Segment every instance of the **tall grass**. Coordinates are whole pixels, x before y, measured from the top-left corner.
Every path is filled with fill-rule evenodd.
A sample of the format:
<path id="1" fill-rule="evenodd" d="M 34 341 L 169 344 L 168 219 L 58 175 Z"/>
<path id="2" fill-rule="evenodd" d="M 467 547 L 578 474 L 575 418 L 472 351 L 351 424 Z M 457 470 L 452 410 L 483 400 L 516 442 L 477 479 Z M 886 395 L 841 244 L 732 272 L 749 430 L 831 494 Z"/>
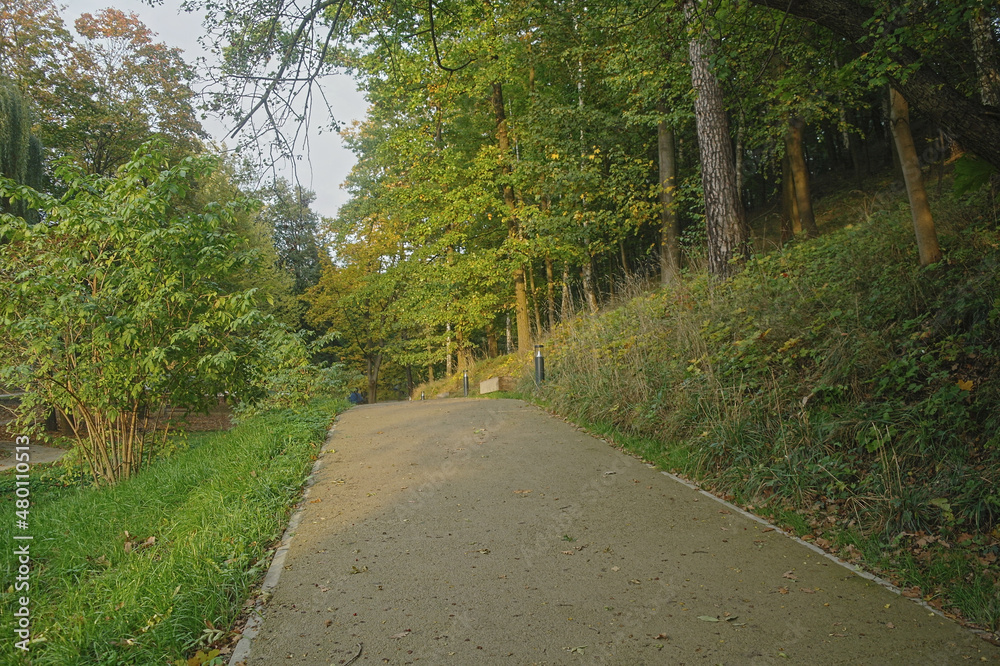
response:
<path id="1" fill-rule="evenodd" d="M 347 406 L 340 400 L 320 400 L 303 409 L 270 412 L 247 420 L 229 432 L 201 435 L 187 451 L 153 464 L 141 475 L 110 488 L 82 488 L 37 494 L 30 515 L 32 573 L 30 591 L 33 639 L 28 657 L 33 665 L 166 663 L 196 646 L 208 626 L 225 627 L 231 624 L 250 588 L 263 574 L 269 545 L 279 536 L 289 511 L 318 452 L 333 415 Z M 0 543 L 12 544 L 13 500 L 0 508 Z M 5 626 L 10 626 L 17 595 L 8 589 L 0 604 Z M 23 659 L 10 640 L 0 642 L 0 659 L 9 664 Z M 1 565 L 4 579 L 11 582 L 16 566 L 8 549 Z M 6 491 L 11 479 L 3 479 Z"/>

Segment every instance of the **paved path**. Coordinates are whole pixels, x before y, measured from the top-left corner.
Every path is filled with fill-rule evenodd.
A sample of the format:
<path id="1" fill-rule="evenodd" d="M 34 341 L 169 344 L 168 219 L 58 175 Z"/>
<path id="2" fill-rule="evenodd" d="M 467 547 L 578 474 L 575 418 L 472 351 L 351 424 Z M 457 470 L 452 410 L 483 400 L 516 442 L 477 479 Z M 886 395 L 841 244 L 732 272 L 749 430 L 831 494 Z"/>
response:
<path id="1" fill-rule="evenodd" d="M 37 444 L 33 442 L 30 445 L 30 464 L 52 463 L 62 457 L 68 451 L 64 449 Z M 16 459 L 14 454 L 15 442 L 0 442 L 0 471 L 6 470 L 16 466 Z"/>
<path id="2" fill-rule="evenodd" d="M 354 664 L 899 664 L 1000 663 L 1000 650 L 954 624 L 864 578 L 530 405 L 514 400 L 440 400 L 357 407 L 340 417 L 309 497 L 247 664 L 251 666 L 345 664 L 362 650 Z"/>

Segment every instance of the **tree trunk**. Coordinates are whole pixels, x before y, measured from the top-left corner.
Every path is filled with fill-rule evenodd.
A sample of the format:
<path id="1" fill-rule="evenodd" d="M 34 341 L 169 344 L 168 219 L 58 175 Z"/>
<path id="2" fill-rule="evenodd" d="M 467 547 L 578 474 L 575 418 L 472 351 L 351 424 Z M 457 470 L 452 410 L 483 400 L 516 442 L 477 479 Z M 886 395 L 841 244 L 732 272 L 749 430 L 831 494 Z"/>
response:
<path id="1" fill-rule="evenodd" d="M 570 286 L 570 267 L 568 261 L 564 261 L 563 266 L 561 292 L 561 301 L 560 320 L 565 321 L 573 316 L 573 301 Z"/>
<path id="2" fill-rule="evenodd" d="M 529 265 L 529 271 L 531 298 L 535 322 L 535 328 L 538 338 L 542 335 L 543 331 L 538 294 L 535 283 L 533 267 Z"/>
<path id="3" fill-rule="evenodd" d="M 511 319 L 509 313 L 505 315 L 505 353 L 509 355 L 513 352 L 512 338 Z"/>
<path id="4" fill-rule="evenodd" d="M 495 329 L 495 325 L 492 321 L 487 327 L 487 352 L 490 358 L 496 358 L 499 354 L 499 350 L 497 334 Z"/>
<path id="5" fill-rule="evenodd" d="M 689 56 L 692 68 L 692 83 L 696 92 L 695 112 L 706 212 L 709 272 L 716 277 L 729 277 L 745 259 L 749 249 L 749 232 L 736 184 L 735 163 L 727 116 L 724 108 L 722 89 L 710 66 L 712 47 L 709 37 L 702 29 L 689 42 Z M 695 20 L 694 0 L 687 0 L 684 5 L 685 16 L 689 24 Z"/>
<path id="6" fill-rule="evenodd" d="M 996 44 L 984 8 L 979 8 L 970 20 L 970 30 L 977 71 L 979 77 L 980 97 L 983 104 L 994 107 L 1000 107 L 1000 64 Z"/>
<path id="7" fill-rule="evenodd" d="M 545 264 L 546 268 L 547 296 L 547 310 L 549 329 L 550 331 L 554 329 L 556 320 L 555 289 L 554 284 L 554 270 L 552 256 L 546 256 Z"/>
<path id="8" fill-rule="evenodd" d="M 674 202 L 674 196 L 676 184 L 676 154 L 673 128 L 663 121 L 658 124 L 658 150 L 661 215 L 661 240 L 660 255 L 661 283 L 665 285 L 676 279 L 680 271 L 680 247 L 679 240 L 680 234 L 679 223 Z M 665 112 L 665 105 L 661 104 L 659 110 Z"/>
<path id="9" fill-rule="evenodd" d="M 901 163 L 911 210 L 912 220 L 918 248 L 920 264 L 924 266 L 938 262 L 942 257 L 923 181 L 919 160 L 910 130 L 908 107 L 905 98 L 894 89 L 890 89 L 891 127 Z"/>
<path id="10" fill-rule="evenodd" d="M 523 265 L 518 265 L 513 272 L 518 351 L 528 351 L 531 347 L 531 337 L 525 280 L 525 271 Z M 495 82 L 493 86 L 492 102 L 496 124 L 496 134 L 501 161 L 500 168 L 501 175 L 505 180 L 512 172 L 509 162 L 510 144 L 507 128 L 506 116 L 501 83 Z M 517 238 L 519 234 L 519 228 L 516 212 L 516 199 L 512 186 L 505 182 L 502 187 L 504 201 L 508 210 L 508 237 Z"/>
<path id="11" fill-rule="evenodd" d="M 445 364 L 446 368 L 445 377 L 451 377 L 453 373 L 452 337 L 451 332 L 451 326 L 450 322 L 446 322 L 446 362 Z"/>
<path id="12" fill-rule="evenodd" d="M 591 313 L 594 314 L 599 310 L 598 302 L 594 288 L 593 281 L 593 258 L 588 256 L 583 263 L 581 270 L 581 275 L 585 300 Z"/>
<path id="13" fill-rule="evenodd" d="M 428 364 L 427 368 L 428 376 L 428 382 L 434 382 L 434 363 L 432 355 L 432 347 L 429 341 L 427 346 L 428 358 Z"/>
<path id="14" fill-rule="evenodd" d="M 791 171 L 798 216 L 802 229 L 808 237 L 815 237 L 818 233 L 811 202 L 811 193 L 809 183 L 809 175 L 804 156 L 802 139 L 804 124 L 800 118 L 792 117 L 789 121 L 785 136 L 785 145 Z"/>
<path id="15" fill-rule="evenodd" d="M 1000 168 L 1000 122 L 995 112 L 981 103 L 967 98 L 929 65 L 915 49 L 904 45 L 889 52 L 888 56 L 908 74 L 905 81 L 898 80 L 891 70 L 886 73 L 893 85 L 908 102 L 942 126 L 965 148 L 972 151 L 995 167 Z M 872 9 L 850 0 L 750 0 L 755 4 L 770 7 L 822 25 L 845 38 L 860 52 L 870 52 L 875 45 L 870 33 L 869 21 L 874 17 Z"/>
<path id="16" fill-rule="evenodd" d="M 780 236 L 782 245 L 790 241 L 801 230 L 795 198 L 795 186 L 790 164 L 789 156 L 786 152 L 782 159 L 782 204 L 780 222 Z"/>
<path id="17" fill-rule="evenodd" d="M 382 357 L 380 352 L 375 354 L 369 354 L 366 359 L 367 371 L 367 381 L 368 385 L 367 396 L 367 400 L 368 404 L 375 404 L 377 401 L 377 385 Z"/>

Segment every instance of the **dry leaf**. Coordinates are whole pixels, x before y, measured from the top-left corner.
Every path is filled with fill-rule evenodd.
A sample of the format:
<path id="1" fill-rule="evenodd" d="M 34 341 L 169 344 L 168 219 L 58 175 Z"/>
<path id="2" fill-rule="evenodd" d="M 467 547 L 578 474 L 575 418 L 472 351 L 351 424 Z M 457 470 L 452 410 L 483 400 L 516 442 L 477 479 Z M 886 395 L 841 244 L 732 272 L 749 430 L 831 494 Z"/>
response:
<path id="1" fill-rule="evenodd" d="M 806 588 L 800 588 L 800 591 L 806 593 L 810 594 L 814 594 L 817 590 Z"/>
<path id="2" fill-rule="evenodd" d="M 785 595 L 789 593 L 789 589 L 786 587 L 782 587 L 778 588 L 778 593 Z"/>
<path id="3" fill-rule="evenodd" d="M 401 639 L 407 637 L 410 633 L 411 631 L 412 630 L 408 629 L 396 634 L 391 636 L 390 638 L 395 639 Z"/>
<path id="4" fill-rule="evenodd" d="M 795 575 L 793 571 L 789 570 L 791 571 L 788 571 L 783 574 L 783 578 L 789 579 L 792 580 L 797 580 L 797 576 Z"/>

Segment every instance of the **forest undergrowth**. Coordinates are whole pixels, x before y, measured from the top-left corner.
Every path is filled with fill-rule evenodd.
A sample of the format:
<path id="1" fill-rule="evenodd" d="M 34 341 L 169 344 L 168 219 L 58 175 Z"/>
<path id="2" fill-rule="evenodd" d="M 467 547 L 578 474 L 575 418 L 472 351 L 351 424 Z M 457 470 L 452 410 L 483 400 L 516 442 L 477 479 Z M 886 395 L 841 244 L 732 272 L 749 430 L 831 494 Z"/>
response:
<path id="1" fill-rule="evenodd" d="M 935 216 L 946 260 L 923 270 L 919 267 L 905 198 L 856 194 L 839 196 L 822 236 L 754 257 L 739 275 L 722 283 L 697 270 L 672 285 L 650 291 L 637 282 L 631 295 L 596 316 L 581 316 L 556 328 L 545 341 L 547 378 L 535 400 L 610 439 L 632 453 L 693 480 L 705 488 L 772 520 L 832 553 L 892 580 L 909 596 L 992 632 L 1000 631 L 1000 325 L 1000 232 L 997 201 L 986 193 L 958 198 L 949 194 L 935 200 Z M 526 363 L 522 385 L 531 392 Z"/>

